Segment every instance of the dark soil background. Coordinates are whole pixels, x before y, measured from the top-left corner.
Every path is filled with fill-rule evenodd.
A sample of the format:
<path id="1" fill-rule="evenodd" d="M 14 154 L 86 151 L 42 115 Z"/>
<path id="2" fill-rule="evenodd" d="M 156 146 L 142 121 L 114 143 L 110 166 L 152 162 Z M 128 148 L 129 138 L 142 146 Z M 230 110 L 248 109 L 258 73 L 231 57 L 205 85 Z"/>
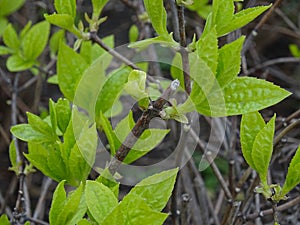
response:
<path id="1" fill-rule="evenodd" d="M 281 138 L 275 149 L 278 154 L 270 169 L 270 178 L 273 183 L 283 184 L 289 162 L 300 142 L 300 82 L 300 59 L 293 58 L 289 48 L 289 44 L 296 44 L 300 49 L 300 2 L 296 0 L 285 0 L 275 11 L 258 31 L 258 35 L 254 37 L 250 47 L 243 59 L 243 66 L 240 76 L 248 75 L 266 79 L 292 92 L 291 96 L 275 106 L 261 111 L 267 121 L 275 112 L 277 116 L 277 124 L 276 136 L 292 123 L 297 123 L 290 131 Z M 228 204 L 220 187 L 210 168 L 196 175 L 188 165 L 183 171 L 177 187 L 177 206 L 181 212 L 180 217 L 183 224 L 215 224 L 212 214 L 209 210 L 212 206 L 221 222 Z M 19 87 L 34 77 L 30 72 L 22 72 L 17 74 L 8 72 L 5 66 L 6 57 L 1 56 L 0 61 L 0 200 L 0 214 L 5 213 L 11 216 L 16 203 L 18 188 L 18 180 L 14 173 L 7 170 L 10 165 L 8 153 L 8 147 L 12 137 L 9 131 L 12 124 L 11 117 L 11 105 L 12 95 L 11 88 L 4 78 L 9 78 L 12 85 L 17 75 L 20 79 Z M 239 125 L 240 117 L 229 117 L 227 121 L 226 139 L 215 162 L 219 167 L 226 181 L 233 171 L 234 176 L 232 187 L 237 187 L 238 181 L 248 168 L 241 155 L 239 140 Z M 47 83 L 45 74 L 40 74 L 36 81 L 18 95 L 18 123 L 26 122 L 25 112 L 29 111 L 39 114 L 47 109 L 49 98 L 56 99 L 62 96 L 57 86 Z M 115 38 L 115 47 L 128 43 L 128 28 L 137 21 L 136 13 L 122 1 L 112 0 L 104 8 L 103 16 L 107 16 L 108 20 L 101 25 L 99 35 L 103 37 L 113 34 Z M 26 177 L 30 203 L 31 215 L 37 214 L 40 220 L 48 221 L 48 214 L 53 192 L 56 186 L 56 182 L 52 182 L 38 171 Z M 8 17 L 10 22 L 20 30 L 30 20 L 35 23 L 43 19 L 43 14 L 54 12 L 53 1 L 41 1 L 27 0 L 22 8 Z M 235 224 L 272 224 L 272 216 L 255 217 L 242 220 L 242 216 L 246 217 L 256 212 L 271 208 L 271 204 L 264 199 L 257 195 L 252 196 L 249 208 L 243 214 L 239 214 L 240 219 Z M 151 153 L 136 163 L 149 163 L 162 158 L 171 153 L 174 145 L 174 137 L 170 136 Z M 195 12 L 186 11 L 186 26 L 189 42 L 195 32 L 200 35 L 204 22 Z M 289 207 L 279 213 L 281 224 L 300 224 L 299 203 Z M 221 38 L 221 43 L 225 43 L 240 32 L 245 35 L 249 35 L 262 17 L 229 36 Z M 205 143 L 207 136 L 205 132 L 210 130 L 210 118 L 200 117 L 202 134 L 200 138 Z M 77 0 L 77 8 L 81 16 L 86 12 L 91 13 L 91 5 L 90 1 Z M 49 71 L 55 72 L 55 62 L 49 65 L 49 50 L 47 49 L 40 58 L 41 66 L 48 66 Z M 242 200 L 247 196 L 254 174 L 240 186 L 239 194 Z M 273 1 L 244 0 L 243 5 L 247 6 L 275 3 Z M 200 177 L 206 185 L 198 189 L 205 192 L 199 195 L 195 180 Z M 296 187 L 290 194 L 290 200 L 299 197 L 300 188 Z M 196 164 L 202 156 L 198 146 L 193 156 Z M 172 15 L 169 14 L 169 30 L 172 30 Z M 74 37 L 68 34 L 67 39 L 70 44 L 74 41 Z M 122 186 L 122 195 L 128 191 L 130 187 Z M 177 124 L 173 124 L 175 128 L 175 134 L 181 131 Z M 170 10 L 170 1 L 165 1 L 166 8 Z M 21 147 L 26 153 L 26 145 L 21 142 Z M 170 217 L 165 224 L 173 224 Z M 234 161 L 233 165 L 229 164 L 230 158 Z M 170 205 L 164 211 L 170 212 Z M 0 44 L 4 44 L 1 37 Z M 52 32 L 57 28 L 52 27 Z M 188 188 L 184 183 L 189 184 Z M 39 198 L 43 195 L 43 199 Z"/>

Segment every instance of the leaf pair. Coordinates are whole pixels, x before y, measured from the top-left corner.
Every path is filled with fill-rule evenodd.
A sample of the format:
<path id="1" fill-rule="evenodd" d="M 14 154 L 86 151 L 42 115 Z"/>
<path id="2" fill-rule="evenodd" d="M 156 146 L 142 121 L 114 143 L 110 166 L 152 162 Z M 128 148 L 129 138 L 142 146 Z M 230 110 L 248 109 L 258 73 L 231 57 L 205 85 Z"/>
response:
<path id="1" fill-rule="evenodd" d="M 266 125 L 263 119 L 259 112 L 253 112 L 243 115 L 242 118 L 240 131 L 241 133 L 241 140 L 242 152 L 245 159 L 251 168 L 255 170 L 259 174 L 263 187 L 264 191 L 268 191 L 267 189 L 271 187 L 267 182 L 267 175 L 271 157 L 273 149 L 273 141 L 275 126 L 275 115 Z M 288 171 L 285 182 L 282 188 L 279 188 L 275 194 L 272 198 L 276 201 L 282 200 L 294 187 L 300 183 L 300 173 L 299 169 L 300 163 L 300 146 L 299 146 L 289 166 Z M 270 195 L 272 193 L 269 191 Z"/>
<path id="2" fill-rule="evenodd" d="M 217 36 L 219 37 L 224 35 L 237 29 L 242 27 L 247 24 L 253 20 L 258 16 L 271 7 L 271 5 L 267 6 L 259 6 L 242 10 L 240 12 L 234 13 L 234 0 L 215 0 L 213 1 L 212 10 L 212 20 L 214 25 L 216 25 Z"/>
<path id="3" fill-rule="evenodd" d="M 167 14 L 163 4 L 163 0 L 144 0 L 144 4 L 149 18 L 154 29 L 158 35 L 158 37 L 150 38 L 141 41 L 135 42 L 130 44 L 129 47 L 138 48 L 142 48 L 146 47 L 151 44 L 155 44 L 156 43 L 175 48 L 179 47 L 179 43 L 178 43 L 173 39 L 173 35 L 167 31 Z"/>
<path id="4" fill-rule="evenodd" d="M 84 186 L 82 183 L 77 189 L 73 191 L 67 196 L 64 187 L 64 181 L 60 182 L 54 193 L 53 199 L 50 212 L 50 223 L 54 225 L 59 224 L 73 225 L 74 224 L 99 224 L 103 225 L 107 224 L 111 225 L 136 224 L 154 224 L 161 225 L 167 217 L 168 215 L 160 212 L 165 206 L 171 194 L 175 181 L 176 175 L 179 169 L 172 169 L 146 178 L 139 183 L 118 203 L 117 197 L 111 189 L 100 182 L 87 180 Z M 81 218 L 85 215 L 86 212 L 89 216 L 89 220 Z"/>
<path id="5" fill-rule="evenodd" d="M 86 179 L 94 162 L 97 144 L 97 134 L 95 125 L 89 126 L 91 125 L 87 117 L 82 114 L 74 107 L 71 113 L 69 100 L 60 99 L 56 104 L 50 100 L 49 106 L 50 110 L 50 116 L 45 120 L 28 112 L 28 124 L 20 124 L 11 128 L 11 132 L 18 138 L 24 141 L 28 142 L 28 147 L 29 153 L 24 156 L 37 168 L 43 172 L 44 174 L 57 181 L 66 180 L 70 185 L 77 186 L 82 181 Z M 63 142 L 59 139 L 62 135 Z"/>
<path id="6" fill-rule="evenodd" d="M 13 24 L 9 24 L 6 28 L 3 34 L 3 40 L 6 47 L 1 46 L 0 51 L 0 55 L 7 54 L 11 54 L 6 63 L 7 68 L 11 71 L 15 72 L 25 70 L 30 68 L 37 63 L 37 59 L 43 51 L 47 43 L 50 30 L 50 26 L 48 22 L 44 21 L 39 23 L 38 23 L 31 27 L 31 22 L 28 23 L 18 35 L 12 25 Z"/>
<path id="7" fill-rule="evenodd" d="M 122 120 L 118 123 L 114 130 L 113 130 L 111 125 L 107 118 L 102 114 L 100 118 L 100 124 L 102 128 L 105 133 L 108 140 L 110 146 L 111 154 L 114 155 L 126 138 L 130 133 L 135 124 L 132 115 L 132 111 L 130 111 L 128 115 Z M 143 133 L 138 139 L 123 162 L 128 164 L 133 162 L 141 157 L 157 146 L 164 138 L 168 134 L 169 130 L 155 129 L 146 129 Z"/>
<path id="8" fill-rule="evenodd" d="M 253 169 L 257 171 L 264 186 L 268 186 L 267 181 L 268 168 L 272 154 L 273 150 L 273 141 L 275 126 L 275 115 L 266 125 L 263 119 L 259 112 L 252 112 L 254 113 L 249 113 L 242 116 L 241 126 L 240 130 L 241 134 L 241 143 L 243 155 L 246 161 Z"/>

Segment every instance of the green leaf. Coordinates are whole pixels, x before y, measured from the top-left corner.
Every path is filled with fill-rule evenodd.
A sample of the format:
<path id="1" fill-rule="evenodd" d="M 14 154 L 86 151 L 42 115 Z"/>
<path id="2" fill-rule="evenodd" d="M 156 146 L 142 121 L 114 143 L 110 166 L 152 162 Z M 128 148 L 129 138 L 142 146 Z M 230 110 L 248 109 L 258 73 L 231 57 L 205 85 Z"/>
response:
<path id="1" fill-rule="evenodd" d="M 132 111 L 129 111 L 128 115 L 120 121 L 117 125 L 114 130 L 116 137 L 119 141 L 119 145 L 117 146 L 116 147 L 117 150 L 121 144 L 125 139 L 127 136 L 131 131 L 135 124 L 133 117 Z"/>
<path id="2" fill-rule="evenodd" d="M 140 196 L 134 195 L 130 195 L 130 197 L 126 196 L 119 204 L 105 219 L 101 225 L 126 225 L 130 224 L 139 225 L 149 224 L 154 225 L 162 225 L 168 216 L 168 214 L 158 212 L 150 208 L 144 200 Z"/>
<path id="3" fill-rule="evenodd" d="M 89 124 L 87 123 L 82 127 L 81 127 L 79 132 L 75 124 L 73 122 L 73 127 L 76 139 L 76 144 L 72 150 L 70 156 L 68 164 L 70 169 L 70 172 L 74 178 L 75 178 L 79 181 L 83 181 L 86 180 L 89 173 L 95 161 L 97 142 L 98 138 L 95 124 L 89 128 Z"/>
<path id="4" fill-rule="evenodd" d="M 64 187 L 65 181 L 61 181 L 56 188 L 54 192 L 52 201 L 50 210 L 49 215 L 50 224 L 55 224 L 59 214 L 63 208 L 64 203 L 66 199 L 66 193 L 64 189 Z"/>
<path id="5" fill-rule="evenodd" d="M 153 129 L 148 129 L 143 132 L 141 136 L 134 145 L 125 159 L 124 162 L 125 163 L 129 164 L 138 159 L 150 151 L 158 145 L 164 138 L 169 132 L 171 130 Z"/>
<path id="6" fill-rule="evenodd" d="M 50 224 L 57 225 L 64 224 L 68 225 L 72 225 L 77 223 L 77 222 L 81 220 L 85 213 L 87 208 L 85 201 L 85 199 L 83 193 L 83 184 L 81 184 L 77 189 L 69 194 L 67 198 L 63 201 L 62 205 L 58 205 L 60 206 L 60 210 L 57 212 L 58 214 L 56 218 L 53 218 L 54 221 Z M 65 191 L 64 190 L 60 191 L 65 193 Z M 59 201 L 60 199 L 56 200 Z"/>
<path id="7" fill-rule="evenodd" d="M 5 55 L 14 53 L 14 50 L 11 49 L 4 46 L 0 46 L 0 55 Z"/>
<path id="8" fill-rule="evenodd" d="M 8 219 L 7 215 L 3 214 L 2 214 L 0 218 L 0 224 L 3 225 L 11 225 Z"/>
<path id="9" fill-rule="evenodd" d="M 71 101 L 73 101 L 74 96 L 77 85 L 81 78 L 84 71 L 88 66 L 84 59 L 72 49 L 66 45 L 62 43 L 61 43 L 58 56 L 57 65 L 58 81 L 59 79 L 59 86 L 61 90 L 65 97 Z"/>
<path id="10" fill-rule="evenodd" d="M 181 87 L 184 88 L 184 78 L 182 68 L 182 62 L 181 55 L 178 51 L 174 56 L 171 66 L 170 71 L 171 75 L 174 80 L 177 79 L 179 80 L 180 84 Z"/>
<path id="11" fill-rule="evenodd" d="M 57 122 L 58 128 L 63 132 L 61 133 L 65 133 L 66 130 L 70 120 L 71 116 L 70 102 L 66 99 L 62 98 L 60 98 L 55 105 L 55 108 L 57 116 Z"/>
<path id="12" fill-rule="evenodd" d="M 129 31 L 129 36 L 128 34 L 129 38 L 129 42 L 131 42 L 129 43 L 137 41 L 139 36 L 139 31 L 136 25 L 133 24 L 130 28 Z"/>
<path id="13" fill-rule="evenodd" d="M 51 140 L 55 141 L 56 139 L 55 134 L 52 129 L 48 124 L 47 122 L 43 121 L 40 117 L 29 112 L 27 112 L 28 122 L 33 129 L 38 132 L 44 135 L 49 137 L 49 140 L 53 139 Z"/>
<path id="14" fill-rule="evenodd" d="M 93 44 L 92 47 L 92 53 L 91 51 L 92 57 L 92 61 L 94 61 L 100 57 L 101 56 L 102 56 L 102 60 L 105 61 L 103 64 L 104 69 L 106 69 L 109 65 L 112 59 L 112 57 L 107 51 L 102 48 L 97 44 Z M 112 35 L 111 35 L 104 37 L 102 40 L 108 47 L 113 48 L 114 48 L 114 36 Z M 102 55 L 105 54 L 105 56 Z"/>
<path id="15" fill-rule="evenodd" d="M 8 24 L 8 22 L 7 18 L 3 17 L 0 16 L 0 38 L 2 36 Z"/>
<path id="16" fill-rule="evenodd" d="M 248 113 L 243 115 L 242 118 L 240 128 L 240 138 L 242 150 L 243 155 L 247 163 L 255 170 L 256 170 L 255 165 L 253 161 L 251 152 L 252 152 L 254 140 L 258 133 L 265 127 L 265 123 L 262 117 L 259 112 L 255 111 L 257 112 Z"/>
<path id="17" fill-rule="evenodd" d="M 273 142 L 275 126 L 275 120 L 276 116 L 275 114 L 272 118 L 263 129 L 261 129 L 255 138 L 251 154 L 255 169 L 259 175 L 263 185 L 267 186 L 267 179 L 268 169 L 272 154 L 273 150 Z"/>
<path id="18" fill-rule="evenodd" d="M 20 124 L 13 126 L 11 129 L 12 134 L 22 141 L 39 143 L 46 142 L 50 141 L 49 140 L 49 137 L 35 130 L 28 124 Z"/>
<path id="19" fill-rule="evenodd" d="M 282 194 L 285 195 L 289 193 L 294 187 L 300 183 L 300 173 L 299 169 L 300 165 L 300 145 L 291 161 L 289 166 L 288 171 L 285 182 L 282 189 Z"/>
<path id="20" fill-rule="evenodd" d="M 28 145 L 28 149 L 29 153 L 28 154 L 24 154 L 28 161 L 35 167 L 41 171 L 44 175 L 49 177 L 54 180 L 59 181 L 61 181 L 62 180 L 60 176 L 57 176 L 54 172 L 53 168 L 48 166 L 48 160 L 49 151 L 51 151 L 53 150 L 48 148 L 46 149 L 42 144 L 32 143 L 34 142 L 29 142 Z M 55 166 L 57 166 L 58 163 L 56 162 Z M 50 165 L 52 163 L 50 162 L 49 162 Z"/>
<path id="21" fill-rule="evenodd" d="M 148 94 L 145 89 L 146 89 L 146 73 L 143 71 L 138 70 L 135 70 L 131 71 L 128 77 L 128 81 L 124 87 L 125 91 L 130 95 L 136 100 L 139 101 L 139 106 L 146 109 L 148 106 L 149 102 L 148 98 Z"/>
<path id="22" fill-rule="evenodd" d="M 167 36 L 160 36 L 152 38 L 148 38 L 140 41 L 134 42 L 129 44 L 128 47 L 133 48 L 143 48 L 147 47 L 152 44 L 160 44 L 161 46 L 175 48 L 176 50 L 179 46 L 179 43 L 174 40 L 172 36 L 173 34 L 171 33 Z"/>
<path id="23" fill-rule="evenodd" d="M 94 225 L 91 223 L 86 219 L 83 219 L 79 221 L 78 224 L 79 225 Z"/>
<path id="24" fill-rule="evenodd" d="M 291 93 L 277 86 L 270 82 L 260 79 L 249 77 L 238 77 L 223 89 L 219 88 L 211 92 L 211 94 L 207 96 L 207 101 L 199 103 L 195 101 L 196 108 L 198 112 L 204 115 L 217 117 L 243 114 L 260 110 L 266 108 L 279 102 L 290 95 Z M 225 106 L 222 102 L 221 98 L 224 98 L 225 102 Z"/>
<path id="25" fill-rule="evenodd" d="M 7 16 L 18 10 L 24 3 L 26 1 L 22 0 L 0 0 L 0 17 L 5 16 Z"/>
<path id="26" fill-rule="evenodd" d="M 212 6 L 208 4 L 208 0 L 204 0 L 200 1 L 194 1 L 194 2 L 191 6 L 187 6 L 188 9 L 194 11 L 196 11 L 200 17 L 205 18 L 203 19 L 207 19 L 208 15 L 210 14 L 212 10 Z"/>
<path id="27" fill-rule="evenodd" d="M 102 10 L 108 1 L 109 0 L 92 0 L 93 10 L 93 16 L 91 16 L 95 19 L 98 19 L 102 11 Z"/>
<path id="28" fill-rule="evenodd" d="M 16 167 L 17 165 L 17 152 L 15 144 L 15 140 L 12 140 L 9 147 L 9 156 L 12 167 Z"/>
<path id="29" fill-rule="evenodd" d="M 243 36 L 232 42 L 224 46 L 219 50 L 219 54 L 217 72 L 216 76 L 219 83 L 220 87 L 224 87 L 232 81 L 238 74 L 240 70 L 241 58 L 241 52 L 245 36 Z"/>
<path id="30" fill-rule="evenodd" d="M 167 14 L 163 4 L 163 0 L 144 0 L 145 7 L 152 24 L 153 27 L 158 34 L 158 35 L 162 36 L 166 36 L 168 35 L 167 26 Z"/>
<path id="31" fill-rule="evenodd" d="M 3 36 L 3 40 L 6 46 L 16 51 L 18 51 L 20 46 L 20 41 L 18 36 L 15 30 L 12 25 L 13 24 L 9 24 L 4 31 Z"/>
<path id="32" fill-rule="evenodd" d="M 58 75 L 56 75 L 58 74 L 54 75 L 48 78 L 47 81 L 48 83 L 58 85 L 59 84 L 58 79 Z"/>
<path id="33" fill-rule="evenodd" d="M 20 33 L 20 39 L 22 40 L 27 33 L 30 29 L 32 25 L 32 23 L 33 22 L 29 21 L 27 23 L 22 29 Z"/>
<path id="34" fill-rule="evenodd" d="M 74 19 L 71 15 L 67 14 L 55 14 L 49 15 L 45 14 L 44 16 L 47 21 L 52 24 L 67 30 L 74 34 L 79 38 L 81 38 L 81 32 L 75 27 L 74 23 Z"/>
<path id="35" fill-rule="evenodd" d="M 214 25 L 216 25 L 216 28 L 218 36 L 220 36 L 220 30 L 222 30 L 224 26 L 225 26 L 230 23 L 233 17 L 234 11 L 234 4 L 233 0 L 214 0 L 212 6 L 212 12 L 213 10 L 212 16 L 212 20 Z"/>
<path id="36" fill-rule="evenodd" d="M 109 171 L 108 168 L 105 168 L 101 173 L 101 175 L 95 180 L 98 182 L 103 184 L 109 188 L 114 194 L 117 199 L 119 195 L 119 188 L 120 184 L 115 179 Z"/>
<path id="37" fill-rule="evenodd" d="M 66 14 L 71 15 L 74 19 L 76 15 L 76 0 L 55 0 L 54 3 L 55 8 L 58 13 L 61 14 Z"/>
<path id="38" fill-rule="evenodd" d="M 291 53 L 294 57 L 300 58 L 300 51 L 299 47 L 295 44 L 290 44 L 289 47 L 289 49 Z"/>
<path id="39" fill-rule="evenodd" d="M 80 50 L 80 55 L 85 59 L 88 64 L 91 64 L 92 62 L 92 45 L 91 41 L 84 41 L 81 43 Z"/>
<path id="40" fill-rule="evenodd" d="M 257 16 L 261 15 L 261 14 L 272 6 L 272 4 L 271 4 L 267 6 L 259 6 L 245 9 L 235 14 L 234 15 L 230 23 L 224 24 L 224 26 L 220 27 L 218 30 L 218 36 L 221 36 L 226 34 L 230 32 L 240 28 L 246 25 L 256 18 Z"/>
<path id="41" fill-rule="evenodd" d="M 149 206 L 154 210 L 156 211 L 160 211 L 164 208 L 168 201 L 171 195 L 175 183 L 177 172 L 178 174 L 178 168 L 177 168 L 169 170 L 165 171 L 164 171 L 158 174 L 156 174 L 146 178 L 140 182 L 133 188 L 131 190 L 127 196 L 126 198 L 131 198 L 131 195 L 137 195 L 141 197 L 147 204 Z"/>
<path id="42" fill-rule="evenodd" d="M 50 50 L 53 55 L 55 55 L 58 51 L 60 44 L 60 42 L 64 42 L 65 31 L 64 30 L 60 30 L 56 32 L 51 36 L 49 43 Z"/>
<path id="43" fill-rule="evenodd" d="M 98 182 L 94 181 L 87 181 L 86 184 L 85 196 L 88 209 L 93 218 L 97 221 L 98 224 L 101 224 L 104 220 L 107 215 L 118 205 L 118 200 L 110 189 L 104 185 Z"/>
<path id="44" fill-rule="evenodd" d="M 202 35 L 198 41 L 197 40 L 196 50 L 199 57 L 200 58 L 207 64 L 213 73 L 214 74 L 216 74 L 218 62 L 218 53 L 219 55 L 218 48 L 218 42 L 216 30 L 213 26 L 213 28 L 209 28 L 209 21 L 207 21 L 206 24 L 205 28 Z"/>
<path id="45" fill-rule="evenodd" d="M 44 21 L 35 25 L 27 32 L 22 40 L 21 45 L 23 52 L 24 56 L 28 61 L 32 61 L 36 59 L 43 51 L 47 43 L 50 30 L 50 25 L 48 22 Z"/>
<path id="46" fill-rule="evenodd" d="M 101 111 L 104 113 L 113 107 L 114 103 L 119 97 L 123 89 L 126 82 L 127 82 L 128 76 L 131 70 L 131 69 L 127 67 L 123 68 L 122 67 L 112 72 L 106 80 L 98 96 L 96 104 L 96 116 L 98 116 L 97 114 Z"/>
<path id="47" fill-rule="evenodd" d="M 116 148 L 115 144 L 116 138 L 115 133 L 114 133 L 111 125 L 108 119 L 104 116 L 102 112 L 101 111 L 99 118 L 99 124 L 103 130 L 108 141 L 110 148 L 111 155 L 114 156 L 116 152 Z"/>
<path id="48" fill-rule="evenodd" d="M 9 71 L 13 72 L 22 71 L 26 70 L 32 67 L 35 63 L 35 61 L 27 61 L 22 58 L 18 55 L 13 55 L 9 57 L 6 63 L 6 65 Z"/>

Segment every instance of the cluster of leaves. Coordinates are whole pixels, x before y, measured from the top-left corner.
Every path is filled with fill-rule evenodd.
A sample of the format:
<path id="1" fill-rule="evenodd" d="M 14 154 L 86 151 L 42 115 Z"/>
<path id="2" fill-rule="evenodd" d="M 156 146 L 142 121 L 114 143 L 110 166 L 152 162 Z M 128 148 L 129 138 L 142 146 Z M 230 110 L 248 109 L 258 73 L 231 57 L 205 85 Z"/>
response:
<path id="1" fill-rule="evenodd" d="M 129 95 L 138 102 L 141 109 L 149 108 L 149 95 L 152 99 L 156 97 L 146 85 L 146 72 L 134 70 L 125 65 L 106 74 L 112 59 L 111 55 L 105 54 L 103 49 L 91 41 L 91 35 L 98 31 L 99 25 L 106 19 L 100 17 L 101 12 L 108 0 L 92 0 L 93 10 L 91 17 L 84 16 L 90 27 L 85 28 L 81 20 L 76 25 L 76 0 L 55 0 L 54 5 L 57 13 L 45 16 L 46 20 L 32 26 L 29 22 L 18 35 L 12 25 L 8 25 L 3 34 L 4 46 L 0 46 L 0 55 L 9 54 L 6 67 L 11 71 L 19 71 L 32 68 L 39 63 L 37 59 L 44 50 L 48 40 L 50 23 L 63 29 L 53 34 L 50 40 L 51 57 L 57 58 L 57 74 L 48 81 L 57 84 L 66 99 L 59 99 L 56 103 L 50 100 L 49 105 L 49 116 L 43 119 L 28 112 L 28 124 L 20 124 L 12 127 L 11 132 L 18 138 L 28 143 L 28 154 L 24 154 L 30 163 L 49 177 L 59 182 L 54 195 L 50 213 L 50 224 L 140 224 L 162 224 L 168 215 L 160 212 L 166 204 L 174 185 L 177 169 L 169 170 L 145 179 L 135 186 L 123 200 L 118 202 L 118 184 L 105 168 L 95 181 L 86 180 L 94 163 L 97 146 L 97 130 L 103 130 L 108 140 L 111 156 L 115 154 L 135 124 L 131 112 L 113 128 L 108 119 L 122 112 L 122 105 L 118 98 L 124 94 Z M 277 103 L 291 94 L 287 91 L 265 80 L 248 77 L 238 77 L 241 62 L 240 55 L 245 37 L 243 36 L 220 48 L 218 38 L 244 26 L 271 6 L 261 6 L 245 9 L 234 14 L 234 1 L 222 0 L 214 0 L 205 16 L 207 20 L 201 37 L 192 41 L 184 50 L 188 52 L 190 73 L 193 82 L 191 95 L 186 101 L 178 104 L 171 100 L 172 105 L 164 108 L 163 119 L 174 119 L 183 123 L 187 122 L 185 114 L 195 110 L 203 115 L 219 117 L 244 114 L 241 130 L 243 153 L 248 164 L 259 173 L 264 190 L 270 190 L 266 177 L 271 156 L 275 117 L 266 125 L 257 111 Z M 180 45 L 167 30 L 167 13 L 161 0 L 144 0 L 147 16 L 158 36 L 144 40 L 130 43 L 130 47 L 140 49 L 154 43 L 180 51 Z M 169 130 L 155 129 L 146 129 L 125 159 L 124 163 L 131 163 L 144 155 L 161 142 Z M 285 185 L 280 192 L 282 198 L 300 181 L 296 172 L 298 153 L 291 162 Z M 171 71 L 172 78 L 179 80 L 184 88 L 181 54 L 177 53 L 173 60 Z M 64 39 L 65 29 L 78 37 L 73 49 L 66 44 Z M 18 163 L 16 159 L 14 144 L 12 142 L 10 153 L 13 170 L 17 171 Z M 192 4 L 189 0 L 176 2 L 195 10 L 199 9 L 199 3 Z M 113 49 L 113 35 L 102 39 L 105 44 Z M 64 189 L 65 183 L 77 188 L 67 195 Z M 77 107 L 84 109 L 87 115 L 80 111 Z M 258 122 L 254 127 L 253 119 Z M 89 219 L 83 219 L 87 214 Z M 138 39 L 133 36 L 132 41 Z M 206 6 L 208 1 L 203 1 Z"/>
<path id="2" fill-rule="evenodd" d="M 286 198 L 285 196 L 298 184 L 300 183 L 300 173 L 299 169 L 300 145 L 297 151 L 290 164 L 286 178 L 285 182 L 282 188 L 277 184 L 268 184 L 268 169 L 270 162 L 273 150 L 273 141 L 275 126 L 275 114 L 270 121 L 266 125 L 261 115 L 257 112 L 252 112 L 254 113 L 249 113 L 242 116 L 241 127 L 240 129 L 241 133 L 241 142 L 243 155 L 249 166 L 255 170 L 259 174 L 261 182 L 261 187 L 256 190 L 263 194 L 267 199 L 271 198 L 275 203 Z M 276 192 L 273 194 L 273 190 Z"/>

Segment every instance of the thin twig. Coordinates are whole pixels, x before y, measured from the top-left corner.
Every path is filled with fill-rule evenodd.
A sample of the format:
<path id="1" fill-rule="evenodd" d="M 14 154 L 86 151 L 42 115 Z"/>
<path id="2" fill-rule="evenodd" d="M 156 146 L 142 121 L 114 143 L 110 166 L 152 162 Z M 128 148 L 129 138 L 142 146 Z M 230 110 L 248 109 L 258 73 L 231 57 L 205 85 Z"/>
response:
<path id="1" fill-rule="evenodd" d="M 278 58 L 270 60 L 269 60 L 250 69 L 243 75 L 247 75 L 252 74 L 256 71 L 260 69 L 262 69 L 276 64 L 291 63 L 298 63 L 300 62 L 300 58 L 290 57 L 281 57 L 283 58 Z"/>
<path id="2" fill-rule="evenodd" d="M 43 207 L 44 209 L 46 195 L 48 194 L 48 190 L 52 182 L 51 178 L 45 177 L 44 180 L 41 190 L 40 196 L 33 215 L 33 219 L 38 219 L 40 216 L 42 212 Z"/>
<path id="3" fill-rule="evenodd" d="M 286 124 L 291 121 L 291 120 L 295 118 L 300 117 L 300 109 L 299 109 L 293 113 L 285 119 L 284 119 L 278 123 L 275 129 L 275 130 L 279 130 L 282 126 L 287 126 L 284 124 Z"/>
<path id="4" fill-rule="evenodd" d="M 292 207 L 300 203 L 300 196 L 297 197 L 277 207 L 277 211 L 283 211 Z M 262 217 L 264 216 L 273 214 L 273 209 L 268 209 L 263 211 L 250 214 L 246 216 L 246 220 L 252 220 L 260 216 Z"/>

